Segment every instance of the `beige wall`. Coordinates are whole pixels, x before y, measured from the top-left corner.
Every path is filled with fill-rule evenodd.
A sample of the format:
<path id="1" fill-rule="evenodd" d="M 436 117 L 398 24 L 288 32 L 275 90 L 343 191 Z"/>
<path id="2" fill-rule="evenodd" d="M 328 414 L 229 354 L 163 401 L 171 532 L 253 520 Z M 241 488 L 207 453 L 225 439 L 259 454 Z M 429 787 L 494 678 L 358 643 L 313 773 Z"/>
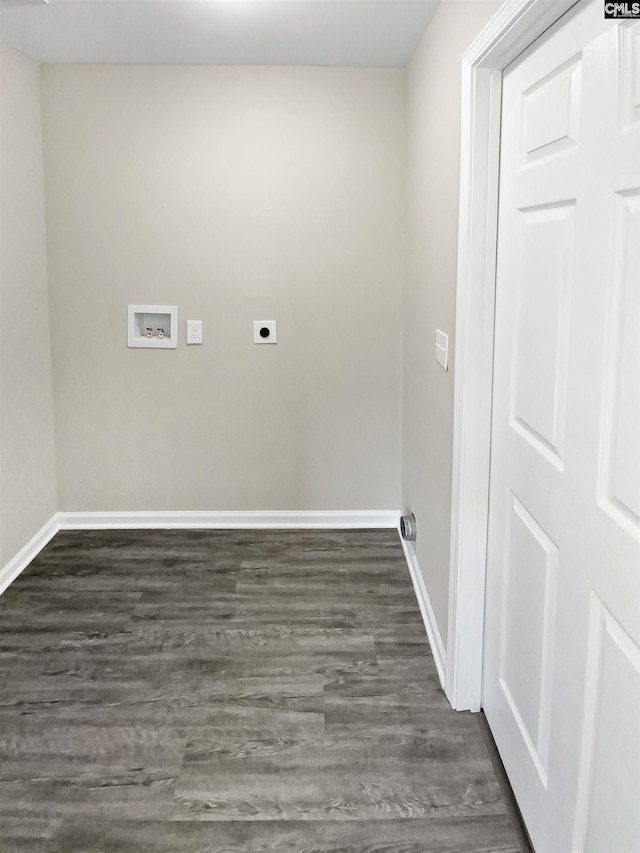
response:
<path id="1" fill-rule="evenodd" d="M 43 183 L 39 71 L 36 63 L 0 42 L 0 567 L 6 564 L 56 511 L 57 499 L 56 491 L 51 371 Z"/>
<path id="2" fill-rule="evenodd" d="M 62 507 L 67 510 L 391 508 L 400 504 L 416 513 L 419 524 L 418 554 L 443 638 L 447 629 L 453 375 L 436 366 L 433 341 L 436 326 L 448 331 L 453 348 L 459 140 L 459 71 L 461 54 L 499 6 L 496 0 L 443 0 L 406 73 L 398 69 L 362 69 L 57 66 L 42 68 L 57 450 Z M 29 317 L 34 339 L 28 341 L 13 320 L 2 328 L 2 563 L 16 552 L 56 508 L 44 238 L 37 66 L 9 48 L 2 62 L 2 318 Z M 126 304 L 143 301 L 178 304 L 180 344 L 176 351 L 129 350 L 126 346 Z M 278 319 L 280 343 L 274 348 L 251 345 L 251 319 Z M 401 308 L 404 267 L 404 166 L 408 176 L 409 274 Z M 205 346 L 185 347 L 184 320 L 204 319 Z M 402 498 L 400 494 L 400 334 L 404 331 Z"/>
<path id="3" fill-rule="evenodd" d="M 404 73 L 402 69 L 246 68 L 106 66 L 49 66 L 42 69 L 49 263 L 60 498 L 62 510 L 377 509 L 400 505 L 400 398 L 405 156 Z M 127 349 L 126 340 L 127 303 L 176 303 L 180 312 L 178 350 Z M 252 319 L 277 319 L 279 344 L 271 347 L 252 345 Z M 184 346 L 184 320 L 203 319 L 205 344 L 200 347 Z"/>
<path id="4" fill-rule="evenodd" d="M 409 269 L 404 304 L 402 507 L 414 511 L 418 524 L 417 555 L 443 640 L 447 641 L 453 401 L 453 361 L 459 174 L 460 92 L 461 56 L 501 4 L 491 0 L 443 0 L 424 36 L 407 71 Z M 435 362 L 435 331 L 437 327 L 449 335 L 450 366 L 448 374 Z"/>

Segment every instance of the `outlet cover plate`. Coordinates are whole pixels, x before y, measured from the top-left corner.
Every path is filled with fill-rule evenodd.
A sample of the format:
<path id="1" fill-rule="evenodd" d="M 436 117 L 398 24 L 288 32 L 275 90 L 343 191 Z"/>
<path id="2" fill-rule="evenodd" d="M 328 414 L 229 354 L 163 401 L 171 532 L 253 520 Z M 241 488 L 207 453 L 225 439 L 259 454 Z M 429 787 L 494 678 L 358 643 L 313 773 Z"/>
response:
<path id="1" fill-rule="evenodd" d="M 186 320 L 186 344 L 191 345 L 202 344 L 202 320 Z"/>
<path id="2" fill-rule="evenodd" d="M 254 344 L 277 344 L 277 333 L 276 320 L 254 321 L 253 322 L 253 338 Z"/>

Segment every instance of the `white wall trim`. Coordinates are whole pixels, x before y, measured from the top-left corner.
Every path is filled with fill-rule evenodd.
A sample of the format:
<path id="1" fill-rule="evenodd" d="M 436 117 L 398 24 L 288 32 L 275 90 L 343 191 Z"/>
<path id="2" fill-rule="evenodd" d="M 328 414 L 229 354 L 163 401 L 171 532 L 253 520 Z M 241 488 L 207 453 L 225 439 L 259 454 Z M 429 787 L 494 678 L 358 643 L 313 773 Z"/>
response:
<path id="1" fill-rule="evenodd" d="M 481 707 L 485 580 L 487 539 L 493 362 L 494 310 L 502 70 L 574 4 L 577 0 L 508 0 L 462 57 L 461 151 L 456 314 L 452 499 L 452 512 L 447 672 L 444 688 L 454 709 L 478 711 Z"/>
<path id="2" fill-rule="evenodd" d="M 446 652 L 442 638 L 418 561 L 415 547 L 412 542 L 407 542 L 401 538 L 402 545 L 420 610 L 440 681 L 443 689 L 445 685 L 446 661 Z"/>
<path id="3" fill-rule="evenodd" d="M 63 512 L 59 514 L 59 528 L 65 530 L 89 529 L 182 528 L 239 529 L 293 529 L 297 528 L 322 529 L 397 528 L 400 512 L 395 510 L 380 511 L 191 511 L 75 512 Z"/>
<path id="4" fill-rule="evenodd" d="M 29 541 L 0 571 L 0 595 L 18 577 L 59 530 L 57 512 L 47 521 Z"/>

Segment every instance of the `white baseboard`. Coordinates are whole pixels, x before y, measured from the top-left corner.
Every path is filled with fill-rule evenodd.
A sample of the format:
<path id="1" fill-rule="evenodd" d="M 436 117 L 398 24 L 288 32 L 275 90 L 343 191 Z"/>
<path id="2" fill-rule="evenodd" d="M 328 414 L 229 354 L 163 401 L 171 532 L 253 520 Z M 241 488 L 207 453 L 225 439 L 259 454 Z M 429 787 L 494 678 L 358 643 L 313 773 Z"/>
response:
<path id="1" fill-rule="evenodd" d="M 398 528 L 399 511 L 248 511 L 124 512 L 59 512 L 59 529 L 67 530 L 90 529 L 144 529 L 167 528 L 252 529 L 321 529 Z"/>
<path id="2" fill-rule="evenodd" d="M 445 689 L 446 658 L 446 650 L 435 617 L 413 543 L 401 539 L 402 544 L 412 580 L 416 596 L 423 620 L 442 688 Z"/>
<path id="3" fill-rule="evenodd" d="M 0 595 L 17 578 L 59 530 L 58 515 L 56 512 L 31 539 L 7 564 L 0 569 Z"/>

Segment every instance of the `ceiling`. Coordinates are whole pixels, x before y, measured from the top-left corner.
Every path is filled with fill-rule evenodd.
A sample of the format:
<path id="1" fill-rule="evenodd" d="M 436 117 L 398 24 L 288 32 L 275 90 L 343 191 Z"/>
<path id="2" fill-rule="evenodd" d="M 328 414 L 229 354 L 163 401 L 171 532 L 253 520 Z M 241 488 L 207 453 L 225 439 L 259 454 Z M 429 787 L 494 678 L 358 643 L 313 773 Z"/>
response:
<path id="1" fill-rule="evenodd" d="M 406 66 L 440 0 L 49 0 L 2 0 L 0 23 L 3 41 L 43 63 L 98 63 L 244 65 L 394 66 Z"/>

